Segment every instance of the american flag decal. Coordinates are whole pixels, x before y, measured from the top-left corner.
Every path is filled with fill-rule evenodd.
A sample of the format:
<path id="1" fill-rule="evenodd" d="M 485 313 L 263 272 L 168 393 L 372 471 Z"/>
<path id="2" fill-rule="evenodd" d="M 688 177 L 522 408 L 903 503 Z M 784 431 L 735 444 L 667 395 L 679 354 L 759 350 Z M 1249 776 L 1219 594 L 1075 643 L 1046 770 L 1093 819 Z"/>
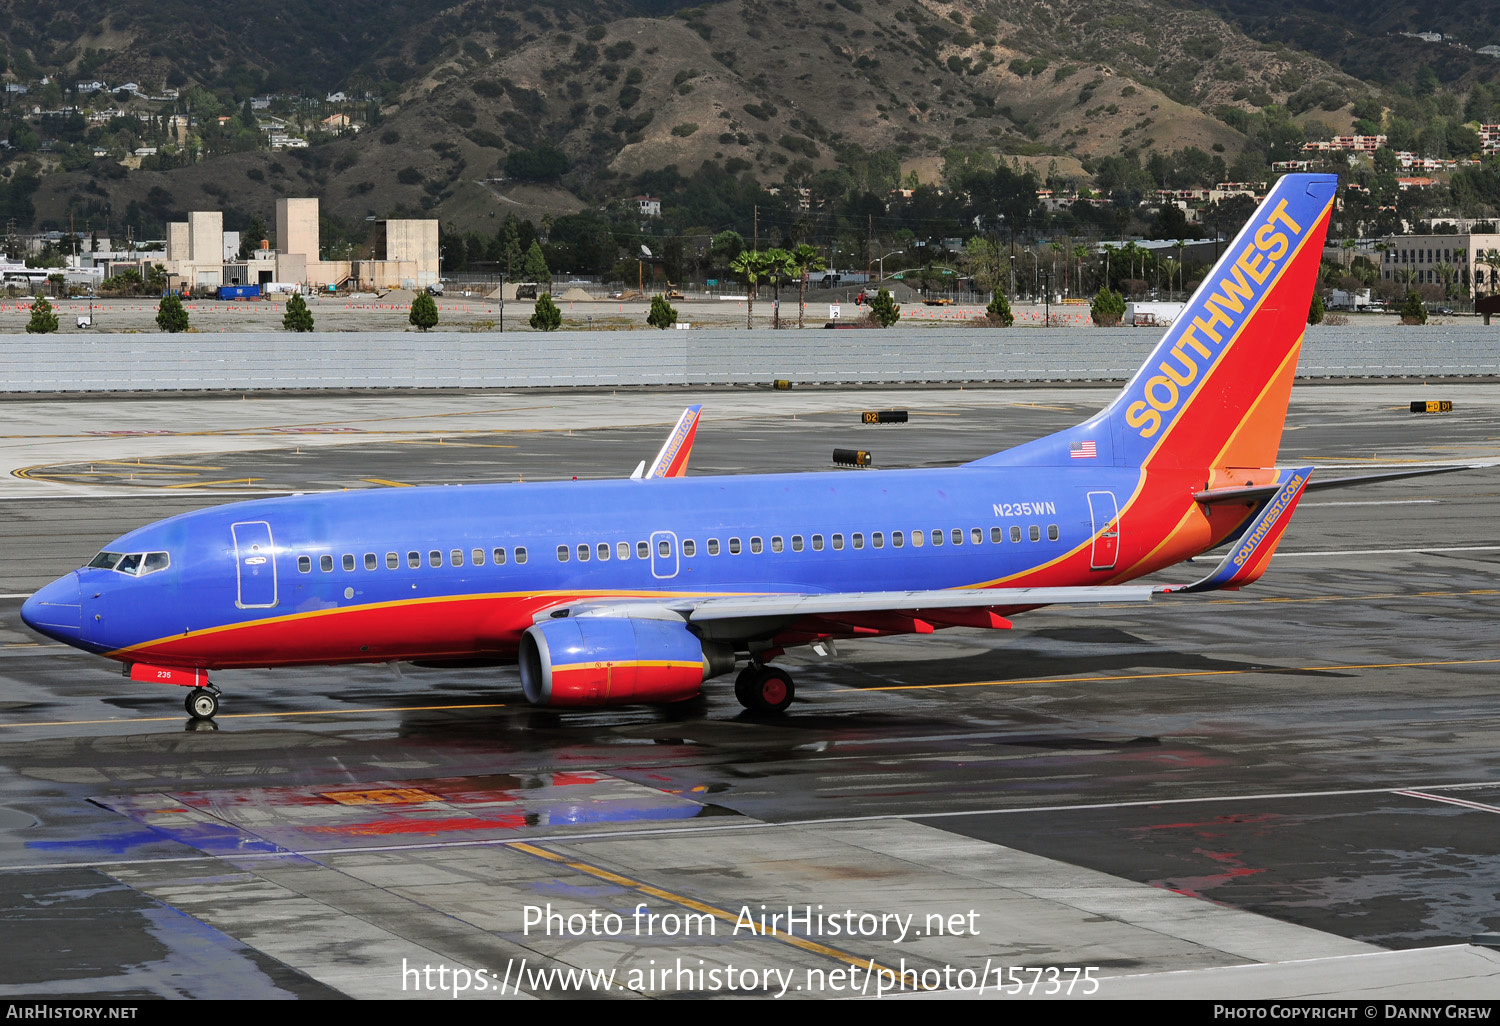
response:
<path id="1" fill-rule="evenodd" d="M 1070 443 L 1070 457 L 1075 459 L 1084 458 L 1097 458 L 1097 452 L 1096 442 L 1092 440 L 1087 440 L 1079 442 Z"/>

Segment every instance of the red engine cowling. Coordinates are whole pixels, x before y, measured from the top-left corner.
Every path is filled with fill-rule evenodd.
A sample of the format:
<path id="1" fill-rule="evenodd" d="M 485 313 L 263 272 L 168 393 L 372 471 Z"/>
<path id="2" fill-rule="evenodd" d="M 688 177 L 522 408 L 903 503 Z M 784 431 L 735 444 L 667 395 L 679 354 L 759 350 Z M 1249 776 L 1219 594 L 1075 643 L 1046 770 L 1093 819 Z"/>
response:
<path id="1" fill-rule="evenodd" d="M 700 693 L 703 681 L 734 669 L 734 652 L 694 636 L 683 621 L 602 617 L 548 619 L 529 628 L 522 636 L 519 657 L 524 694 L 531 703 L 543 706 L 586 706 L 665 703 L 690 699 Z"/>

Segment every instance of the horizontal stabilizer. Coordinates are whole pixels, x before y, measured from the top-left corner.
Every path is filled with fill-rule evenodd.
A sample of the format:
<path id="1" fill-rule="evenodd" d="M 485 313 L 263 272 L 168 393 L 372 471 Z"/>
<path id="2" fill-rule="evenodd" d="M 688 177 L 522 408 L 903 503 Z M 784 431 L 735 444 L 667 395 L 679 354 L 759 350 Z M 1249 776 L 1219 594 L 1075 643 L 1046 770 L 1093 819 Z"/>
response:
<path id="1" fill-rule="evenodd" d="M 1305 490 L 1309 492 L 1342 487 L 1358 486 L 1413 477 L 1484 468 L 1487 464 L 1455 466 L 1426 467 L 1373 474 L 1311 481 L 1306 484 Z M 1197 502 L 1206 505 L 1243 502 L 1250 503 L 1267 499 L 1275 495 L 1283 487 L 1278 481 L 1264 485 L 1256 486 L 1252 485 L 1204 490 L 1195 493 L 1194 497 Z"/>
<path id="2" fill-rule="evenodd" d="M 1189 593 L 1224 589 L 1236 590 L 1258 579 L 1264 572 L 1289 523 L 1298 501 L 1306 488 L 1313 468 L 1305 467 L 1292 472 L 1265 502 L 1214 571 L 1200 580 L 1184 586 L 1169 586 L 1158 589 L 1162 593 Z M 1240 493 L 1261 489 L 1224 489 Z"/>

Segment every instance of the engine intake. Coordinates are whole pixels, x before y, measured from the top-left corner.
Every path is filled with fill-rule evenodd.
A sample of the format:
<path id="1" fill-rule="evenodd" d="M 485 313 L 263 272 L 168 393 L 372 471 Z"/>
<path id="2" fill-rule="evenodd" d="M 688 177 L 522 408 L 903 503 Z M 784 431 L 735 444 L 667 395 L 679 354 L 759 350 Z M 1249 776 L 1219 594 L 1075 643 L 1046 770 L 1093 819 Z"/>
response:
<path id="1" fill-rule="evenodd" d="M 734 651 L 704 640 L 691 632 L 683 621 L 604 617 L 550 619 L 534 625 L 522 635 L 519 658 L 524 695 L 534 705 L 563 707 L 663 703 L 682 701 L 699 695 L 704 681 L 734 669 Z"/>

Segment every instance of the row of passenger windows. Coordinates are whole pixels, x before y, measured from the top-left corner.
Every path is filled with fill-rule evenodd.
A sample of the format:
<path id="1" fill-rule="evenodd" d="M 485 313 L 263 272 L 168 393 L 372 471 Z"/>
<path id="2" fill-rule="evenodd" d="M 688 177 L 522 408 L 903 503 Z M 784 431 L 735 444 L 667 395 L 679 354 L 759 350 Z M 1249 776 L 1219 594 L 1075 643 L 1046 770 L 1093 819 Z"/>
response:
<path id="1" fill-rule="evenodd" d="M 802 536 L 791 535 L 789 548 L 793 552 L 812 551 L 876 548 L 904 548 L 909 542 L 912 547 L 973 544 L 984 544 L 985 530 L 975 527 L 967 530 L 960 528 L 889 532 L 862 533 Z M 498 548 L 449 549 L 446 562 L 453 567 L 527 563 L 526 547 Z M 565 544 L 557 546 L 558 562 L 569 562 L 575 554 L 579 561 L 619 559 L 630 560 L 633 546 L 627 541 L 578 544 L 575 548 Z M 739 537 L 729 537 L 722 546 L 720 539 L 710 538 L 703 544 L 707 555 L 739 555 L 746 548 Z M 1009 542 L 1042 541 L 1043 527 L 1031 524 L 1024 533 L 1020 524 L 1009 527 Z M 382 560 L 378 553 L 366 552 L 361 559 L 365 570 L 379 570 Z M 343 571 L 356 571 L 361 561 L 353 552 L 339 557 Z M 335 555 L 323 554 L 318 557 L 318 570 L 331 573 L 335 568 Z M 425 562 L 432 567 L 444 566 L 443 550 L 428 550 Z M 681 540 L 681 555 L 693 558 L 697 553 L 697 542 L 691 538 Z M 404 560 L 410 569 L 423 566 L 423 552 L 408 551 Z M 763 553 L 767 545 L 761 536 L 748 538 L 748 551 L 753 554 Z M 399 569 L 402 563 L 398 552 L 385 552 L 383 563 L 387 569 Z M 781 535 L 769 538 L 769 551 L 780 554 L 789 547 Z M 634 557 L 647 560 L 651 555 L 649 541 L 635 542 Z M 1005 529 L 995 525 L 988 530 L 989 542 L 1000 545 L 1005 539 Z M 664 538 L 657 541 L 658 555 L 666 559 L 672 556 L 672 543 Z M 300 555 L 296 564 L 300 573 L 312 572 L 313 556 Z M 1058 525 L 1046 525 L 1046 538 L 1055 542 L 1061 537 Z"/>
<path id="2" fill-rule="evenodd" d="M 791 535 L 789 545 L 791 552 L 824 551 L 826 546 L 838 552 L 848 547 L 858 551 L 865 548 L 884 549 L 888 539 L 891 548 L 903 548 L 909 540 L 912 547 L 921 547 L 929 541 L 934 547 L 943 545 L 984 544 L 985 530 L 975 527 L 967 530 L 959 528 L 904 532 L 873 532 L 868 537 L 863 533 L 822 535 L 814 534 L 806 539 L 801 535 Z M 612 546 L 604 541 L 592 546 L 582 542 L 573 547 L 563 543 L 557 547 L 558 562 L 567 562 L 575 556 L 580 561 L 597 560 L 630 559 L 632 550 L 629 542 L 621 541 Z M 723 550 L 734 556 L 743 552 L 742 539 L 730 536 L 721 548 L 721 539 L 709 538 L 703 543 L 707 556 L 719 556 Z M 761 536 L 753 536 L 748 539 L 748 551 L 754 554 L 762 553 L 767 545 Z M 770 552 L 781 553 L 787 549 L 787 540 L 780 535 L 769 538 Z M 691 557 L 697 555 L 697 542 L 691 538 L 680 542 L 682 556 Z M 997 544 L 1004 542 L 1005 529 L 995 525 L 988 530 L 989 542 Z M 663 537 L 657 541 L 658 556 L 671 558 L 672 543 Z M 635 546 L 635 557 L 642 559 L 650 558 L 650 543 L 640 540 Z M 1042 541 L 1041 525 L 1030 525 L 1024 536 L 1035 542 Z M 1010 542 L 1019 543 L 1024 539 L 1021 525 L 1012 525 L 1009 530 Z M 1060 531 L 1056 524 L 1046 526 L 1046 536 L 1049 541 L 1059 541 Z"/>
<path id="3" fill-rule="evenodd" d="M 466 565 L 483 566 L 488 562 L 498 566 L 511 561 L 517 564 L 526 564 L 528 557 L 526 548 L 518 546 L 508 552 L 504 546 L 491 549 L 474 548 L 467 553 L 461 549 L 448 550 L 447 560 L 450 566 L 461 567 Z M 444 566 L 444 553 L 440 550 L 429 550 L 426 555 L 427 564 L 434 568 Z M 363 556 L 363 567 L 367 570 L 377 570 L 381 562 L 379 554 L 367 551 Z M 329 573 L 335 569 L 335 558 L 331 553 L 318 556 L 320 571 Z M 406 555 L 406 566 L 419 569 L 423 564 L 423 554 L 419 551 L 408 551 Z M 346 553 L 340 558 L 343 571 L 355 571 L 359 563 L 355 554 Z M 398 569 L 402 563 L 398 552 L 388 552 L 383 555 L 386 569 Z M 312 569 L 312 557 L 308 555 L 298 556 L 298 572 L 309 573 Z"/>

